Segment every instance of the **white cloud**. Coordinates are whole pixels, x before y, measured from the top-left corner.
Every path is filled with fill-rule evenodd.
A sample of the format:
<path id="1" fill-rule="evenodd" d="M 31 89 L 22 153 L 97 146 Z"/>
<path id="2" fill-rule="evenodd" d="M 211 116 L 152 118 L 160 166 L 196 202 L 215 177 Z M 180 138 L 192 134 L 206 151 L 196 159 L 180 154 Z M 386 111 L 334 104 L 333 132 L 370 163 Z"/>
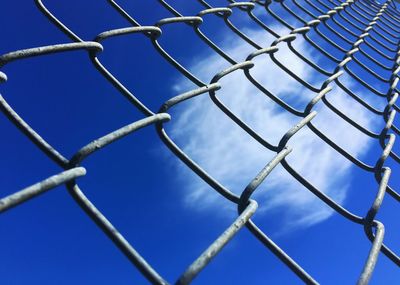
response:
<path id="1" fill-rule="evenodd" d="M 189 156 L 215 178 L 238 195 L 254 177 L 272 158 L 275 154 L 259 144 L 239 127 L 214 105 L 209 96 L 205 94 L 176 107 L 171 124 L 171 135 Z M 254 197 L 259 203 L 258 215 L 274 213 L 278 215 L 282 230 L 309 226 L 327 219 L 333 212 L 286 172 L 282 166 L 278 166 L 256 191 Z M 301 119 L 285 111 L 254 87 L 245 77 L 241 70 L 227 76 L 221 81 L 222 89 L 217 92 L 219 98 L 239 117 L 270 142 L 276 145 L 284 134 L 288 130 Z M 288 143 L 294 149 L 287 159 L 295 169 L 338 203 L 343 203 L 348 188 L 351 182 L 350 162 L 343 158 L 309 130 L 305 128 L 296 134 Z M 255 59 L 256 66 L 250 71 L 266 88 L 286 101 L 302 109 L 316 94 L 309 91 L 288 76 L 266 56 Z M 316 107 L 319 112 L 313 121 L 325 131 L 327 135 L 353 155 L 359 156 L 369 148 L 369 138 L 355 129 L 319 103 Z M 218 194 L 207 185 L 189 176 L 182 185 L 186 205 L 194 209 L 223 207 L 229 203 L 217 198 Z M 327 95 L 341 109 L 366 128 L 373 128 L 373 123 L 369 113 L 347 95 L 336 88 Z M 290 66 L 293 71 L 303 79 L 312 82 L 318 81 L 314 71 L 287 49 L 285 44 L 281 44 L 277 56 Z M 220 56 L 212 55 L 194 63 L 190 68 L 200 78 L 209 81 L 213 75 L 229 66 Z M 235 59 L 243 61 L 252 50 L 247 44 L 240 40 L 231 41 L 222 48 Z M 267 39 L 264 31 L 247 30 L 246 33 L 254 39 Z M 296 39 L 296 46 L 307 58 L 312 56 L 301 39 Z M 177 90 L 184 90 L 186 86 L 183 79 L 173 87 Z M 268 46 L 270 41 L 265 40 L 262 46 Z"/>

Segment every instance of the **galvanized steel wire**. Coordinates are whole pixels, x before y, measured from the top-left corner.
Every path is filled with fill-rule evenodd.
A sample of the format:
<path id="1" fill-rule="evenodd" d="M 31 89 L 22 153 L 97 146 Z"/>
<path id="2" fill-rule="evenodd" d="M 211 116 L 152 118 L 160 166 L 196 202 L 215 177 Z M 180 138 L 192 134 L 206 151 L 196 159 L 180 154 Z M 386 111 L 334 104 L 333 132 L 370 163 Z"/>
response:
<path id="1" fill-rule="evenodd" d="M 270 8 L 272 1 L 255 0 L 244 2 L 229 1 L 225 7 L 214 7 L 203 0 L 196 0 L 205 8 L 196 15 L 185 16 L 165 0 L 159 0 L 160 8 L 166 8 L 171 14 L 171 18 L 161 19 L 152 26 L 143 26 L 114 0 L 108 0 L 110 9 L 114 9 L 131 24 L 124 28 L 106 31 L 88 40 L 84 40 L 69 28 L 46 7 L 45 1 L 35 0 L 38 9 L 61 31 L 70 38 L 71 42 L 53 45 L 17 50 L 0 56 L 0 67 L 18 60 L 77 50 L 85 50 L 94 66 L 128 101 L 135 108 L 143 114 L 143 118 L 110 133 L 84 146 L 70 158 L 66 157 L 47 142 L 10 106 L 5 98 L 0 95 L 0 109 L 10 121 L 55 163 L 64 170 L 40 182 L 0 199 L 0 213 L 7 211 L 60 185 L 65 185 L 72 198 L 111 240 L 136 268 L 153 284 L 170 284 L 135 249 L 104 215 L 85 195 L 79 186 L 78 179 L 83 179 L 87 171 L 79 165 L 87 157 L 120 139 L 140 129 L 154 125 L 161 141 L 170 149 L 172 153 L 228 201 L 237 205 L 238 217 L 177 279 L 176 284 L 189 284 L 239 231 L 245 227 L 269 250 L 303 281 L 308 284 L 319 283 L 257 226 L 251 219 L 257 208 L 257 203 L 251 196 L 279 163 L 288 173 L 341 216 L 361 226 L 371 243 L 371 248 L 364 267 L 360 269 L 358 284 L 368 284 L 381 251 L 396 265 L 400 266 L 400 257 L 384 243 L 384 224 L 375 219 L 386 193 L 400 202 L 400 194 L 389 184 L 391 169 L 384 164 L 389 156 L 396 162 L 400 163 L 400 156 L 392 149 L 400 130 L 393 122 L 399 107 L 397 103 L 400 66 L 400 12 L 392 0 L 380 4 L 369 0 L 304 0 L 306 6 L 295 0 L 281 0 L 276 2 L 289 14 L 304 25 L 297 28 Z M 275 157 L 262 169 L 239 195 L 233 193 L 203 169 L 172 140 L 164 128 L 171 119 L 169 112 L 171 108 L 187 100 L 208 94 L 217 107 L 266 149 L 276 153 Z M 295 170 L 286 159 L 293 149 L 288 145 L 291 138 L 305 125 L 335 151 L 361 169 L 374 175 L 377 189 L 376 197 L 366 216 L 359 216 L 334 201 Z M 198 88 L 167 100 L 158 111 L 150 108 L 139 99 L 102 64 L 97 54 L 104 52 L 102 42 L 113 37 L 125 36 L 129 34 L 144 34 L 159 54 L 183 75 L 195 84 Z M 243 121 L 218 98 L 218 90 L 225 88 L 220 80 L 234 72 L 243 72 L 248 81 L 288 112 L 299 117 L 298 123 L 285 133 L 277 145 L 270 143 Z M 166 51 L 158 41 L 164 26 L 181 23 L 189 25 L 200 39 L 231 65 L 227 70 L 217 71 L 209 83 L 201 81 Z M 313 124 L 313 118 L 319 114 L 313 108 L 320 101 L 341 118 L 366 135 L 379 141 L 382 151 L 376 158 L 376 164 L 369 165 L 359 160 L 337 144 Z M 252 60 L 261 55 L 268 55 L 277 66 L 316 95 L 303 110 L 294 108 L 274 94 L 253 77 L 251 71 L 255 64 Z M 255 49 L 244 62 L 237 62 L 200 29 L 206 14 L 222 18 L 226 26 Z M 350 118 L 325 97 L 334 87 L 339 88 L 369 112 L 380 116 L 385 123 L 385 127 L 378 133 L 373 132 Z M 314 86 L 299 77 L 276 57 L 281 45 L 287 45 L 294 54 L 326 79 L 321 86 Z M 244 13 L 257 25 L 276 38 L 270 46 L 260 46 L 231 22 L 230 17 L 236 9 Z M 383 110 L 377 109 L 349 89 L 340 79 L 345 72 L 375 95 L 385 98 L 387 104 Z M 326 60 L 336 65 L 330 72 L 298 51 L 292 43 L 299 38 L 305 40 L 324 55 Z M 256 5 L 265 8 L 265 12 L 291 31 L 286 35 L 279 35 L 252 12 Z M 348 66 L 348 62 L 355 62 L 368 73 L 389 86 L 385 93 L 378 90 Z M 310 37 L 310 31 L 317 33 L 322 39 L 343 55 L 339 58 Z M 343 46 L 321 30 L 321 25 L 348 45 Z M 379 70 L 374 69 L 358 59 L 357 54 L 361 54 L 375 64 Z M 307 20 L 291 9 L 289 1 L 313 20 Z M 387 65 L 369 53 L 370 48 L 392 65 Z M 0 82 L 7 85 L 7 75 L 0 71 Z M 389 79 L 382 75 L 385 70 L 391 73 Z"/>

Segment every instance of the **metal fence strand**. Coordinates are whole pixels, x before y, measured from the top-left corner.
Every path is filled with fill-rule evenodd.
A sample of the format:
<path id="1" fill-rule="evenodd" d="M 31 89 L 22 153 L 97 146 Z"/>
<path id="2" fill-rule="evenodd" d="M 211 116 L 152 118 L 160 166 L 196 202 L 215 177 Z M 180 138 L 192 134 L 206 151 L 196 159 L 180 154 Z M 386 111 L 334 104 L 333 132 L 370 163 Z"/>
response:
<path id="1" fill-rule="evenodd" d="M 4 198 L 0 199 L 0 214 L 16 206 L 44 193 L 49 190 L 58 186 L 66 183 L 79 177 L 84 176 L 86 172 L 85 168 L 81 167 L 75 167 L 77 168 L 72 168 L 61 173 L 50 177 L 40 182 L 21 190 L 10 195 Z"/>

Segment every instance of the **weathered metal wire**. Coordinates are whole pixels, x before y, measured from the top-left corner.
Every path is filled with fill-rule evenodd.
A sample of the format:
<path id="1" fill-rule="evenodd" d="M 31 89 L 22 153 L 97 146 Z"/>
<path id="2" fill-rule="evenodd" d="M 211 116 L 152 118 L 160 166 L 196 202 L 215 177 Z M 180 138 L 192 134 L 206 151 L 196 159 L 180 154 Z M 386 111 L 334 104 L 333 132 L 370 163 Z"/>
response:
<path id="1" fill-rule="evenodd" d="M 0 95 L 0 111 L 46 155 L 65 171 L 0 199 L 0 213 L 38 196 L 59 185 L 66 185 L 71 197 L 113 242 L 135 267 L 153 284 L 169 284 L 166 280 L 145 260 L 103 214 L 84 194 L 78 185 L 76 179 L 85 175 L 87 171 L 79 164 L 89 155 L 142 128 L 154 125 L 161 141 L 170 149 L 172 153 L 228 201 L 237 205 L 239 217 L 177 278 L 176 284 L 189 284 L 245 225 L 253 235 L 306 284 L 318 284 L 313 277 L 265 234 L 250 218 L 256 213 L 257 202 L 251 199 L 253 194 L 279 163 L 294 178 L 328 206 L 348 220 L 361 226 L 371 242 L 371 248 L 357 284 L 367 284 L 372 276 L 380 251 L 400 267 L 400 257 L 384 243 L 384 225 L 375 218 L 381 207 L 386 193 L 399 202 L 400 194 L 389 184 L 391 171 L 386 165 L 387 158 L 391 157 L 396 163 L 400 163 L 400 157 L 393 149 L 396 137 L 400 134 L 400 129 L 394 124 L 396 113 L 399 109 L 397 103 L 400 66 L 400 11 L 392 0 L 382 3 L 365 0 L 347 0 L 343 2 L 335 0 L 281 0 L 277 2 L 257 0 L 246 2 L 227 1 L 227 6 L 214 7 L 204 0 L 197 0 L 205 9 L 194 15 L 185 16 L 165 0 L 159 0 L 160 6 L 170 12 L 173 17 L 161 19 L 152 26 L 143 26 L 115 0 L 107 1 L 131 26 L 102 32 L 91 41 L 86 41 L 69 28 L 50 11 L 42 0 L 35 0 L 38 10 L 73 42 L 16 50 L 0 56 L 0 68 L 15 61 L 63 52 L 78 50 L 86 51 L 96 70 L 127 99 L 129 103 L 143 114 L 143 118 L 108 134 L 86 145 L 68 159 L 48 143 L 10 106 L 5 98 Z M 168 136 L 164 126 L 171 118 L 168 112 L 171 108 L 195 97 L 208 95 L 219 109 L 256 141 L 270 151 L 276 152 L 276 156 L 263 168 L 240 194 L 236 195 L 203 169 Z M 374 175 L 378 188 L 375 199 L 366 215 L 359 215 L 345 208 L 312 184 L 285 160 L 291 153 L 290 140 L 303 127 L 308 128 L 335 151 L 361 169 Z M 111 38 L 136 34 L 145 35 L 151 42 L 155 50 L 169 63 L 199 88 L 168 99 L 157 112 L 146 105 L 100 62 L 98 54 L 103 51 L 102 42 Z M 218 91 L 225 88 L 220 80 L 234 72 L 242 72 L 252 85 L 289 113 L 299 117 L 299 123 L 285 133 L 277 145 L 270 143 L 248 125 L 218 98 Z M 210 83 L 203 82 L 163 48 L 159 41 L 164 25 L 186 24 L 193 28 L 193 33 L 231 66 L 223 71 L 216 71 Z M 374 165 L 367 164 L 349 153 L 313 124 L 312 119 L 319 114 L 313 108 L 319 101 L 339 117 L 364 134 L 379 141 L 382 151 Z M 251 71 L 255 64 L 253 59 L 261 55 L 268 55 L 274 64 L 315 95 L 301 111 L 277 96 L 252 76 Z M 243 62 L 237 62 L 201 29 L 202 22 L 213 16 L 221 18 L 226 27 L 255 49 Z M 352 119 L 326 98 L 334 85 L 372 114 L 380 116 L 386 125 L 379 133 L 368 129 Z M 287 45 L 291 52 L 326 79 L 319 87 L 302 79 L 276 56 L 282 45 Z M 270 46 L 260 46 L 232 22 L 231 17 L 236 12 L 243 13 L 260 28 L 276 38 Z M 372 93 L 388 102 L 383 110 L 377 109 L 354 92 L 339 78 L 345 73 Z M 299 37 L 324 56 L 324 60 L 335 66 L 333 70 L 328 70 L 296 49 L 294 43 Z M 253 13 L 255 7 L 264 9 L 267 14 L 289 30 L 288 34 L 280 35 Z M 349 66 L 350 61 L 389 87 L 383 92 L 378 90 L 354 69 Z M 285 11 L 292 19 L 285 18 L 275 11 L 276 6 Z M 6 83 L 7 75 L 0 71 L 0 83 Z M 293 18 L 303 26 L 293 26 Z"/>

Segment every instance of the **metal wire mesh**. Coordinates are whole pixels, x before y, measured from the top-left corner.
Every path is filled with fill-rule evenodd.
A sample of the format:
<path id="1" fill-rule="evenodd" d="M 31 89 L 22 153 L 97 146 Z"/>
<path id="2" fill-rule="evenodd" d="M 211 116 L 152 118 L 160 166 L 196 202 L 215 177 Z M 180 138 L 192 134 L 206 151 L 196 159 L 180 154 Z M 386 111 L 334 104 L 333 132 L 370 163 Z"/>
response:
<path id="1" fill-rule="evenodd" d="M 384 165 L 389 156 L 399 164 L 400 158 L 392 149 L 400 130 L 393 122 L 399 107 L 396 103 L 398 96 L 398 74 L 400 70 L 400 13 L 392 0 L 382 3 L 365 0 L 304 0 L 305 6 L 296 0 L 283 0 L 278 2 L 289 14 L 302 23 L 302 27 L 296 27 L 270 9 L 270 1 L 255 0 L 248 2 L 237 2 L 230 0 L 225 7 L 213 7 L 203 0 L 197 0 L 205 8 L 194 16 L 184 16 L 165 0 L 159 0 L 160 5 L 169 11 L 174 17 L 159 20 L 154 26 L 143 26 L 114 0 L 108 0 L 109 5 L 132 25 L 128 27 L 106 31 L 100 34 L 92 41 L 84 41 L 48 10 L 42 0 L 35 0 L 38 9 L 61 31 L 73 42 L 14 51 L 0 56 L 0 66 L 26 58 L 76 50 L 86 50 L 93 65 L 132 105 L 143 113 L 144 118 L 110 133 L 82 147 L 72 158 L 68 159 L 48 143 L 15 112 L 4 98 L 0 95 L 0 108 L 9 120 L 55 163 L 62 167 L 64 171 L 0 200 L 0 214 L 64 183 L 71 196 L 82 209 L 102 230 L 128 259 L 152 284 L 169 284 L 130 244 L 125 238 L 82 192 L 76 180 L 87 172 L 79 165 L 84 159 L 108 145 L 142 128 L 154 125 L 161 141 L 196 174 L 230 202 L 237 205 L 238 217 L 180 276 L 176 284 L 189 284 L 233 237 L 244 226 L 269 250 L 303 281 L 310 285 L 318 282 L 266 235 L 251 219 L 257 208 L 257 204 L 251 197 L 258 187 L 279 163 L 287 172 L 341 216 L 362 227 L 372 244 L 364 268 L 360 268 L 359 284 L 368 284 L 374 269 L 380 251 L 396 264 L 400 266 L 400 257 L 384 243 L 384 225 L 374 218 L 382 205 L 383 196 L 387 193 L 400 202 L 400 195 L 388 183 L 392 170 Z M 169 110 L 182 102 L 207 93 L 220 110 L 264 147 L 276 153 L 275 157 L 257 174 L 240 195 L 232 193 L 198 165 L 171 139 L 164 128 L 164 124 L 170 120 Z M 336 202 L 314 186 L 285 160 L 292 150 L 287 144 L 290 138 L 306 126 L 339 154 L 363 170 L 373 174 L 377 183 L 376 197 L 367 214 L 361 218 Z M 155 50 L 183 75 L 197 85 L 196 89 L 169 99 L 156 111 L 152 110 L 137 98 L 100 62 L 97 55 L 103 51 L 102 42 L 110 38 L 124 36 L 130 34 L 143 34 L 151 41 Z M 219 80 L 233 72 L 243 72 L 250 82 L 288 112 L 299 117 L 299 123 L 285 133 L 276 146 L 268 142 L 243 121 L 218 98 L 218 90 L 225 87 Z M 232 66 L 227 69 L 216 73 L 210 83 L 203 82 L 184 67 L 162 47 L 158 41 L 164 25 L 183 23 L 190 26 L 196 35 Z M 320 101 L 341 118 L 369 137 L 378 140 L 382 149 L 374 165 L 365 164 L 339 146 L 313 124 L 312 120 L 317 114 L 313 107 Z M 269 55 L 275 64 L 304 86 L 317 94 L 308 104 L 304 110 L 298 110 L 281 100 L 255 79 L 250 72 L 254 65 L 253 59 L 261 55 Z M 223 19 L 226 26 L 254 48 L 254 52 L 249 54 L 245 62 L 237 62 L 202 32 L 201 25 L 206 14 L 212 14 Z M 386 125 L 379 134 L 367 129 L 350 118 L 326 99 L 325 95 L 331 91 L 334 84 L 370 112 L 382 117 Z M 287 45 L 299 58 L 326 78 L 321 86 L 315 87 L 301 79 L 275 56 L 282 45 Z M 231 22 L 230 17 L 235 9 L 239 9 L 260 27 L 277 39 L 270 46 L 264 47 L 257 44 Z M 349 89 L 339 78 L 345 72 L 373 93 L 388 100 L 384 110 L 378 110 Z M 299 52 L 292 43 L 299 38 L 304 39 L 336 65 L 333 71 L 328 71 Z M 279 35 L 257 17 L 252 11 L 257 5 L 265 7 L 265 12 L 291 31 L 288 35 Z M 385 93 L 378 90 L 348 66 L 348 62 L 355 62 L 368 73 L 389 86 Z M 338 58 L 309 36 L 309 31 L 314 31 L 323 39 L 341 52 L 342 57 Z M 352 47 L 346 48 L 320 30 L 321 25 Z M 379 67 L 375 70 L 355 57 L 358 52 Z M 288 1 L 314 20 L 308 21 L 291 9 Z M 370 48 L 392 65 L 386 65 L 375 56 L 369 53 Z M 0 71 L 0 82 L 7 84 L 7 76 Z M 384 70 L 392 73 L 388 79 L 382 76 Z"/>

